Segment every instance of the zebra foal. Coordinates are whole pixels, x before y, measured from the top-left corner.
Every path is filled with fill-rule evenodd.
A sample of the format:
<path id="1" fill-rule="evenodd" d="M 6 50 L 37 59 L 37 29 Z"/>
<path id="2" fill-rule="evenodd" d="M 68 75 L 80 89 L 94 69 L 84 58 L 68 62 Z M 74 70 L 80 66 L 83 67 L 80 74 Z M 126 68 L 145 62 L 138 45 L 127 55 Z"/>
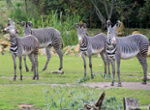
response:
<path id="1" fill-rule="evenodd" d="M 17 75 L 16 74 L 16 58 L 18 55 L 19 59 L 19 64 L 20 76 L 20 80 L 24 79 L 21 77 L 23 77 L 22 72 L 22 56 L 24 56 L 28 55 L 32 63 L 34 74 L 33 79 L 39 79 L 38 70 L 38 53 L 39 43 L 37 39 L 32 35 L 25 36 L 21 37 L 18 37 L 15 26 L 12 22 L 11 24 L 8 24 L 8 25 L 4 30 L 10 34 L 10 41 L 11 45 L 10 47 L 10 51 L 12 55 L 14 66 L 14 78 L 12 79 L 16 80 Z"/>
<path id="2" fill-rule="evenodd" d="M 107 54 L 110 62 L 112 66 L 112 70 L 113 76 L 112 84 L 110 85 L 114 86 L 115 76 L 115 60 L 117 64 L 118 86 L 121 86 L 120 75 L 120 67 L 121 59 L 127 59 L 132 58 L 136 56 L 142 66 L 143 71 L 144 75 L 143 84 L 146 84 L 147 78 L 147 54 L 148 50 L 149 42 L 147 37 L 141 34 L 129 35 L 125 37 L 118 38 L 117 36 L 116 29 L 120 24 L 120 21 L 112 27 L 111 25 L 111 21 L 109 19 L 107 22 L 107 35 L 106 52 Z"/>
<path id="3" fill-rule="evenodd" d="M 79 42 L 81 55 L 84 63 L 84 77 L 86 77 L 86 61 L 85 56 L 88 56 L 89 60 L 89 65 L 91 73 L 91 78 L 94 78 L 94 75 L 92 69 L 92 54 L 96 54 L 94 53 L 100 54 L 104 63 L 104 74 L 105 72 L 104 76 L 107 72 L 107 61 L 105 51 L 105 49 L 106 35 L 101 33 L 102 34 L 98 34 L 92 37 L 91 37 L 87 35 L 87 31 L 86 24 L 76 24 L 77 33 Z"/>

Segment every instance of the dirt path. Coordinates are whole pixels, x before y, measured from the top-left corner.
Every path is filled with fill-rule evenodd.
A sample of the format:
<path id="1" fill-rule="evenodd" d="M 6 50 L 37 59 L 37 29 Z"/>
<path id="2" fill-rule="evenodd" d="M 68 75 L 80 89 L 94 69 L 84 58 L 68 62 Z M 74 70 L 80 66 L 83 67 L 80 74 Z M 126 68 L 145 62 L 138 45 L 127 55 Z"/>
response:
<path id="1" fill-rule="evenodd" d="M 122 87 L 121 88 L 134 89 L 140 89 L 144 90 L 142 89 L 146 90 L 150 90 L 150 83 L 148 83 L 145 85 L 144 85 L 140 82 L 122 82 Z M 114 88 L 119 88 L 121 87 L 118 87 L 117 83 L 116 82 L 115 86 L 110 86 L 111 82 L 95 82 L 91 83 L 87 83 L 81 84 L 84 86 L 94 88 L 100 88 L 105 89 Z"/>
<path id="2" fill-rule="evenodd" d="M 89 82 L 85 83 L 77 84 L 79 83 L 72 84 L 74 83 L 60 84 L 51 84 L 45 83 L 29 84 L 0 84 L 0 86 L 9 86 L 13 85 L 18 86 L 23 86 L 27 85 L 36 86 L 53 86 L 51 87 L 58 86 L 64 86 L 69 87 L 74 86 L 72 87 L 78 86 L 82 86 L 92 88 L 108 89 L 113 88 L 124 88 L 136 90 L 136 89 L 139 90 L 137 89 L 146 90 L 150 90 L 150 82 L 149 82 L 145 85 L 144 85 L 140 82 L 122 82 L 122 87 L 118 87 L 116 82 L 115 85 L 116 86 L 111 86 L 111 84 L 110 86 L 111 82 Z"/>

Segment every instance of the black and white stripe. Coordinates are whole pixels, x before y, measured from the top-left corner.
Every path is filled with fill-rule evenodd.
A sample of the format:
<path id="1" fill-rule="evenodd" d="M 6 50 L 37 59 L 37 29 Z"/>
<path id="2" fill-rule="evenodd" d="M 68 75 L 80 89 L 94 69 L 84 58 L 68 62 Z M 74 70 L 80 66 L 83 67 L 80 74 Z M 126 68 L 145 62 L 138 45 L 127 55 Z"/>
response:
<path id="1" fill-rule="evenodd" d="M 39 48 L 45 48 L 47 56 L 47 60 L 44 66 L 43 71 L 46 70 L 51 57 L 50 48 L 53 47 L 58 55 L 60 60 L 59 72 L 62 71 L 63 65 L 63 55 L 62 50 L 63 46 L 63 42 L 60 32 L 58 30 L 51 27 L 41 28 L 32 28 L 32 23 L 30 22 L 25 22 L 23 23 L 25 28 L 24 29 L 24 33 L 25 35 L 29 35 L 31 34 L 37 38 L 39 42 L 40 46 L 39 44 Z"/>
<path id="2" fill-rule="evenodd" d="M 16 57 L 19 57 L 19 64 L 20 76 L 20 80 L 22 80 L 22 56 L 27 55 L 28 55 L 32 62 L 33 69 L 34 73 L 33 79 L 37 78 L 38 79 L 39 79 L 38 72 L 38 52 L 37 54 L 39 47 L 39 43 L 37 39 L 37 38 L 32 35 L 25 36 L 21 37 L 18 37 L 17 33 L 16 35 L 16 29 L 14 24 L 10 24 L 9 26 L 4 29 L 7 33 L 8 31 L 10 35 L 10 41 L 11 43 L 10 50 L 12 54 L 14 65 L 14 79 L 15 81 L 17 76 L 16 73 Z"/>
<path id="3" fill-rule="evenodd" d="M 136 56 L 142 66 L 143 71 L 144 75 L 144 82 L 142 83 L 146 84 L 147 78 L 147 58 L 146 58 L 148 50 L 149 42 L 147 37 L 141 34 L 127 35 L 129 36 L 119 38 L 117 35 L 116 30 L 119 22 L 113 27 L 111 27 L 111 25 L 110 21 L 107 21 L 107 37 L 106 52 L 108 56 L 109 59 L 113 59 L 110 57 L 114 57 L 114 60 L 111 60 L 113 77 L 112 85 L 114 85 L 115 71 L 115 60 L 117 63 L 117 67 L 118 81 L 118 85 L 121 86 L 120 77 L 120 65 L 121 59 L 127 59 L 132 58 Z M 112 43 L 108 43 L 115 40 L 113 39 L 117 40 L 115 42 L 116 46 L 113 46 Z"/>
<path id="4" fill-rule="evenodd" d="M 115 58 L 116 51 L 117 49 L 116 44 L 112 44 L 109 42 L 107 42 L 106 47 L 106 52 L 108 57 L 111 58 Z"/>
<path id="5" fill-rule="evenodd" d="M 80 51 L 84 52 L 87 51 L 88 42 L 87 37 L 83 37 L 83 38 L 80 44 Z"/>
<path id="6" fill-rule="evenodd" d="M 88 36 L 87 31 L 86 24 L 76 24 L 77 33 L 79 42 L 80 50 L 81 54 L 84 64 L 84 77 L 86 77 L 86 61 L 85 57 L 86 55 L 89 59 L 89 65 L 91 74 L 91 78 L 95 78 L 94 77 L 92 69 L 92 55 L 95 54 L 100 54 L 105 65 L 104 68 L 104 72 L 107 73 L 106 64 L 107 64 L 106 57 L 105 49 L 106 35 L 101 33 L 94 36 Z"/>
<path id="7" fill-rule="evenodd" d="M 18 52 L 18 46 L 16 42 L 11 42 L 10 49 L 11 52 L 15 54 L 19 53 Z"/>

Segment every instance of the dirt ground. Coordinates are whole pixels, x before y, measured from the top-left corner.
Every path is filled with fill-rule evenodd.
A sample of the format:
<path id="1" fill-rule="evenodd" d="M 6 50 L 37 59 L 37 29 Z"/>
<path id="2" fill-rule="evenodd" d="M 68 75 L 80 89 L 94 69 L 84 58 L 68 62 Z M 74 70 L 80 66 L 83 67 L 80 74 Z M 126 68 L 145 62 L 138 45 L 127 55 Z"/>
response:
<path id="1" fill-rule="evenodd" d="M 122 82 L 122 87 L 118 87 L 118 83 L 116 81 L 115 86 L 111 86 L 111 82 L 94 82 L 92 83 L 87 83 L 81 84 L 84 86 L 94 88 L 105 88 L 103 89 L 107 88 L 105 89 L 112 88 L 120 88 L 135 89 L 139 89 L 150 90 L 150 83 L 148 83 L 145 85 L 140 82 Z"/>

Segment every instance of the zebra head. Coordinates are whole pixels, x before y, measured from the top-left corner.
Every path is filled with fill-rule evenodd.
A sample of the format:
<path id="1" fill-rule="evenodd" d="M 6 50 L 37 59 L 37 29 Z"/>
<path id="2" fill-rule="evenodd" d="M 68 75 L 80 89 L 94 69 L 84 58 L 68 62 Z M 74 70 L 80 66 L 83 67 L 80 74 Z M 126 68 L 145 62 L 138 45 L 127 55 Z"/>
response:
<path id="1" fill-rule="evenodd" d="M 112 44 L 116 44 L 116 40 L 117 34 L 116 30 L 119 26 L 120 28 L 121 23 L 118 19 L 117 23 L 112 27 L 111 24 L 112 24 L 110 20 L 108 20 L 107 23 L 107 41 L 108 43 L 114 45 Z"/>
<path id="2" fill-rule="evenodd" d="M 85 23 L 81 24 L 77 24 L 75 25 L 77 30 L 79 42 L 84 36 L 87 36 L 87 27 Z"/>
<path id="3" fill-rule="evenodd" d="M 116 35 L 117 37 L 116 29 L 117 25 L 115 24 L 112 28 L 111 23 L 111 21 L 109 19 L 107 22 L 107 43 L 110 45 L 115 45 L 116 43 Z"/>
<path id="4" fill-rule="evenodd" d="M 15 25 L 15 22 L 10 18 L 8 18 L 8 22 L 7 26 L 11 25 Z"/>
<path id="5" fill-rule="evenodd" d="M 31 31 L 32 26 L 32 22 L 30 21 L 26 21 L 28 22 L 23 22 L 24 28 L 24 33 L 25 35 L 29 35 L 32 34 L 32 29 Z"/>
<path id="6" fill-rule="evenodd" d="M 9 33 L 12 34 L 16 34 L 17 32 L 15 25 L 15 21 L 14 23 L 11 19 L 8 19 L 8 22 L 7 27 L 4 28 L 4 31 Z"/>

